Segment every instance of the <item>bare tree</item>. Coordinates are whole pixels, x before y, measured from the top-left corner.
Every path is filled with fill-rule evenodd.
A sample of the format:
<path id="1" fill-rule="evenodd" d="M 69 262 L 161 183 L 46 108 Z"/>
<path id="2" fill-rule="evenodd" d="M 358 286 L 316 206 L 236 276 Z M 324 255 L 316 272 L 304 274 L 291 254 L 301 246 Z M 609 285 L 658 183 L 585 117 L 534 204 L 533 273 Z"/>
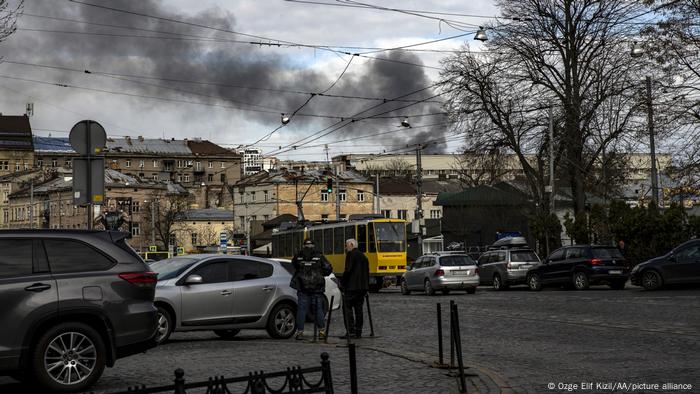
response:
<path id="1" fill-rule="evenodd" d="M 470 52 L 468 48 L 446 60 L 443 76 L 450 95 L 448 110 L 466 136 L 468 146 L 480 150 L 503 147 L 515 153 L 519 160 L 532 196 L 543 206 L 547 206 L 548 197 L 544 192 L 549 141 L 547 131 L 550 105 L 554 107 L 555 121 L 554 145 L 556 149 L 555 161 L 571 188 L 576 212 L 582 211 L 585 204 L 585 177 L 595 165 L 602 151 L 636 132 L 642 125 L 641 102 L 637 96 L 644 62 L 635 62 L 629 57 L 630 44 L 627 37 L 637 32 L 635 24 L 624 23 L 632 16 L 645 10 L 641 3 L 622 0 L 498 0 L 497 4 L 503 15 L 518 15 L 518 21 L 498 22 L 489 27 L 490 38 L 483 53 Z"/>
<path id="2" fill-rule="evenodd" d="M 457 170 L 460 182 L 468 187 L 484 185 L 492 185 L 503 180 L 511 171 L 506 164 L 509 157 L 496 148 L 488 152 L 481 152 L 470 150 L 466 150 L 462 153 L 455 156 L 455 163 L 452 169 Z"/>
<path id="3" fill-rule="evenodd" d="M 16 6 L 12 7 L 8 0 L 0 0 L 0 43 L 16 31 L 16 26 L 17 16 L 22 12 L 24 0 L 20 0 L 16 2 Z"/>
<path id="4" fill-rule="evenodd" d="M 389 162 L 384 165 L 384 169 L 391 173 L 394 176 L 398 175 L 402 175 L 410 173 L 415 167 L 415 166 L 411 164 L 403 158 L 392 158 Z"/>
<path id="5" fill-rule="evenodd" d="M 147 226 L 146 236 L 150 237 L 152 231 L 155 231 L 155 239 L 162 244 L 166 250 L 170 247 L 172 237 L 178 238 L 176 222 L 182 220 L 184 214 L 194 202 L 194 198 L 189 192 L 177 193 L 169 192 L 165 190 L 156 190 L 149 196 L 148 201 L 144 206 L 145 212 L 155 212 L 155 219 L 153 224 L 153 228 Z M 181 227 L 180 232 L 184 231 Z"/>

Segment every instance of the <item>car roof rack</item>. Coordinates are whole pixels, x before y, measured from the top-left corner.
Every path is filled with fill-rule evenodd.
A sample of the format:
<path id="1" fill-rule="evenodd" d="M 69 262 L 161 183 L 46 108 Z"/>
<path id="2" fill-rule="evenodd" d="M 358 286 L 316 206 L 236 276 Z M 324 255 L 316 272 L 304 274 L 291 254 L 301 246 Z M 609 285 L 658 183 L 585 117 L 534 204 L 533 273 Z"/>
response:
<path id="1" fill-rule="evenodd" d="M 524 237 L 506 237 L 498 240 L 488 247 L 488 251 L 497 250 L 504 250 L 517 248 L 526 249 L 530 249 L 529 245 Z"/>

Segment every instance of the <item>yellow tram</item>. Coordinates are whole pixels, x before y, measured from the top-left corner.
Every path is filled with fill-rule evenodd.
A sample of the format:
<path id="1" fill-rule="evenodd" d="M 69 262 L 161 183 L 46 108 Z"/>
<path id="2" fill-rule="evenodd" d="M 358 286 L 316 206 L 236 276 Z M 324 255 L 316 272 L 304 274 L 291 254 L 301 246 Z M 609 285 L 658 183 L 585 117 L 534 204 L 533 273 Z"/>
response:
<path id="1" fill-rule="evenodd" d="M 345 240 L 352 238 L 358 240 L 358 249 L 368 257 L 370 276 L 370 291 L 377 291 L 383 287 L 385 280 L 393 280 L 405 272 L 406 264 L 406 224 L 404 220 L 394 219 L 378 219 L 372 218 L 332 223 L 308 223 L 274 233 L 272 237 L 272 249 L 273 257 L 291 259 L 300 249 L 305 238 L 309 238 L 313 240 L 317 250 L 323 253 L 332 264 L 334 273 L 341 277 L 345 266 Z"/>

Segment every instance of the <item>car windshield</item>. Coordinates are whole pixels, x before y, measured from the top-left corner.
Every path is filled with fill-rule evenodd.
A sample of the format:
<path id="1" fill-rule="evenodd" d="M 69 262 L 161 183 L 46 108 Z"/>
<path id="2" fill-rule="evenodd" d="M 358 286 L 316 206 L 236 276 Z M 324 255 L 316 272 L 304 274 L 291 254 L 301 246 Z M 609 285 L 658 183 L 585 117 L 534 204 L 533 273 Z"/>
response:
<path id="1" fill-rule="evenodd" d="M 624 258 L 618 249 L 614 248 L 593 248 L 592 253 L 594 258 L 605 259 L 622 259 Z"/>
<path id="2" fill-rule="evenodd" d="M 538 262 L 539 258 L 538 257 L 534 251 L 512 251 L 511 254 L 511 261 L 514 262 Z"/>
<path id="3" fill-rule="evenodd" d="M 401 252 L 405 251 L 405 223 L 392 223 L 382 222 L 380 223 L 375 223 L 377 243 L 380 252 Z"/>
<path id="4" fill-rule="evenodd" d="M 466 255 L 455 255 L 451 256 L 444 256 L 440 257 L 440 266 L 465 266 L 476 265 L 475 261 L 470 257 Z"/>
<path id="5" fill-rule="evenodd" d="M 171 279 L 177 277 L 194 264 L 199 261 L 199 259 L 193 258 L 184 258 L 180 257 L 178 258 L 174 258 L 162 260 L 150 264 L 150 269 L 158 274 L 158 281 Z"/>

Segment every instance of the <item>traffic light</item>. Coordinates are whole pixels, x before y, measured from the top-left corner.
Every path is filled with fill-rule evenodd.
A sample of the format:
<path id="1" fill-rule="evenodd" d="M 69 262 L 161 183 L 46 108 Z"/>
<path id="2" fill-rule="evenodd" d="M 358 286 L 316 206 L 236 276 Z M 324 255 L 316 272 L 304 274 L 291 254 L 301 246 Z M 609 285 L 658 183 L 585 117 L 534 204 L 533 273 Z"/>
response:
<path id="1" fill-rule="evenodd" d="M 326 191 L 329 193 L 331 193 L 333 190 L 333 180 L 332 178 L 328 178 L 327 181 Z"/>

